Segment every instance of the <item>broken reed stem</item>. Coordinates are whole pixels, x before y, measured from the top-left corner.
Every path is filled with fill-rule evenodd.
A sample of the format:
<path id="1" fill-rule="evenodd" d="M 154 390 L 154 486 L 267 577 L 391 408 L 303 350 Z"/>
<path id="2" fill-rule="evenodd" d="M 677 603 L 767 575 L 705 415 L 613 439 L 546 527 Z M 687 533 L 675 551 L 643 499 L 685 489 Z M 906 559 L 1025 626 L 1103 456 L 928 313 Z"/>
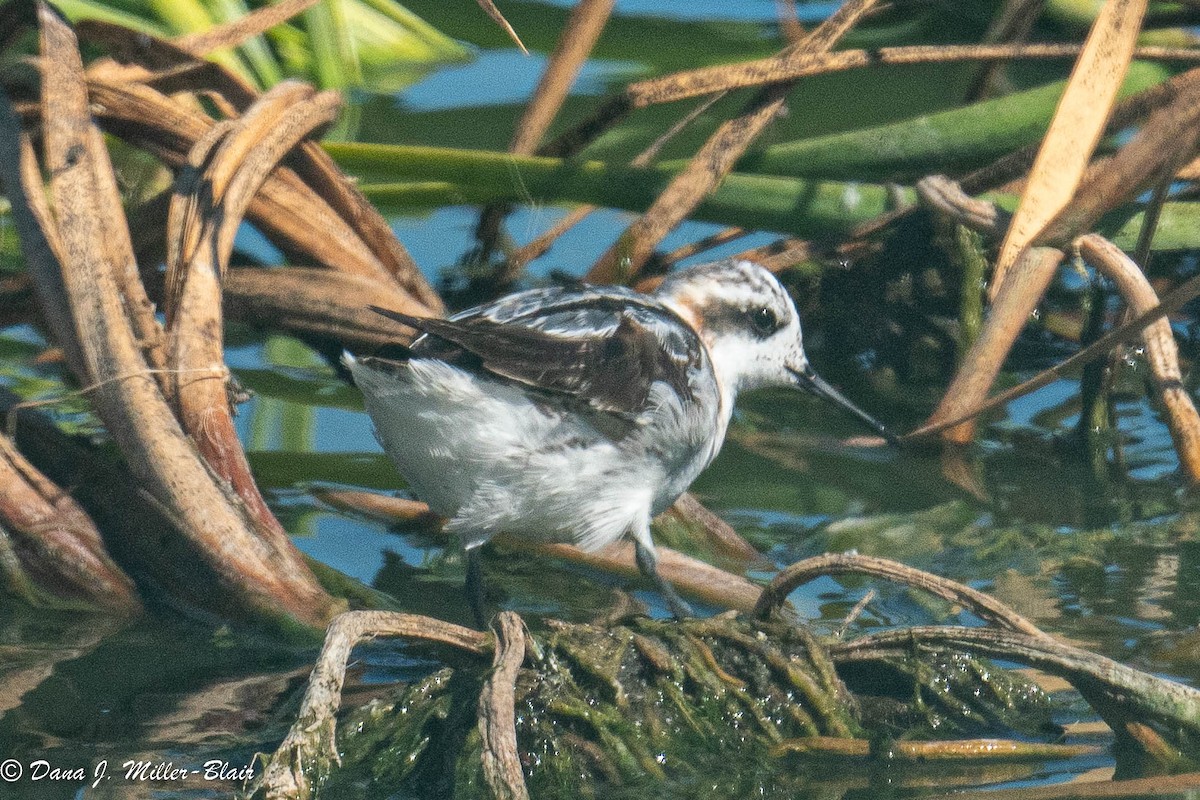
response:
<path id="1" fill-rule="evenodd" d="M 593 49 L 611 14 L 615 0 L 580 0 L 572 10 L 531 99 L 527 105 L 509 147 L 510 152 L 526 155 L 533 154 L 562 105 L 579 71 Z"/>
<path id="2" fill-rule="evenodd" d="M 585 205 L 576 208 L 562 220 L 528 245 L 518 249 L 511 254 L 502 276 L 514 281 L 524 265 L 545 253 L 559 237 L 581 222 L 598 207 L 590 205 Z M 648 167 L 664 146 L 712 106 L 723 95 L 717 95 L 698 106 L 682 118 L 676 122 L 630 162 L 632 167 Z"/>
<path id="3" fill-rule="evenodd" d="M 753 613 L 758 619 L 766 619 L 777 612 L 790 593 L 801 585 L 819 577 L 846 574 L 862 574 L 885 579 L 925 591 L 962 606 L 987 622 L 1034 637 L 1047 636 L 1037 626 L 994 598 L 956 582 L 883 558 L 846 553 L 817 556 L 794 563 L 779 573 L 763 591 Z"/>
<path id="4" fill-rule="evenodd" d="M 558 136 L 539 151 L 540 155 L 567 157 L 577 154 L 602 134 L 638 108 L 685 100 L 694 97 L 743 88 L 756 87 L 818 75 L 876 66 L 894 66 L 936 63 L 989 62 L 1028 59 L 1065 59 L 1077 57 L 1082 47 L 1076 44 L 1016 44 L 1012 45 L 968 45 L 888 47 L 872 50 L 845 50 L 824 54 L 804 62 L 789 62 L 780 56 L 737 64 L 695 69 L 630 84 L 624 92 L 607 100 L 589 117 Z M 1185 63 L 1200 61 L 1200 49 L 1141 47 L 1134 50 L 1134 58 Z"/>
<path id="5" fill-rule="evenodd" d="M 591 53 L 611 14 L 615 0 L 581 0 L 572 10 L 546 66 L 518 124 L 509 146 L 509 152 L 520 155 L 532 155 L 561 108 L 580 70 Z M 503 221 L 509 210 L 508 205 L 490 205 L 482 209 L 476 229 L 476 237 L 483 251 L 481 258 L 486 259 L 495 248 L 502 231 Z M 530 260 L 528 253 L 543 254 L 553 241 L 552 237 L 543 244 L 534 242 L 538 247 L 521 254 L 511 253 L 499 268 L 495 280 L 499 286 L 508 286 L 515 282 L 524 266 Z M 564 233 L 570 226 L 560 229 Z"/>
<path id="6" fill-rule="evenodd" d="M 588 280 L 599 283 L 632 282 L 659 244 L 731 170 L 743 153 L 782 110 L 786 96 L 794 85 L 792 80 L 768 85 L 752 100 L 739 116 L 722 124 L 708 139 L 684 169 L 675 176 L 646 212 L 625 230 L 588 272 Z M 788 63 L 808 63 L 827 51 L 872 8 L 877 0 L 849 0 L 799 44 L 787 47 L 780 57 Z"/>
<path id="7" fill-rule="evenodd" d="M 528 51 L 515 30 L 495 4 L 493 0 L 477 0 L 477 3 L 492 20 L 495 23 L 502 29 L 517 46 L 525 56 L 529 56 Z"/>
<path id="8" fill-rule="evenodd" d="M 974 434 L 974 425 L 968 422 L 946 428 L 946 420 L 962 418 L 967 410 L 981 407 L 1008 353 L 1029 316 L 1042 297 L 1064 255 L 1060 248 L 1092 227 L 1103 213 L 1128 201 L 1155 181 L 1165 166 L 1174 163 L 1180 149 L 1192 153 L 1200 133 L 1200 68 L 1190 71 L 1169 104 L 1154 111 L 1131 142 L 1110 159 L 1105 169 L 1086 174 L 1071 204 L 1044 226 L 1031 247 L 1025 250 L 1001 284 L 986 325 L 923 430 L 937 425 L 948 442 L 967 444 Z"/>

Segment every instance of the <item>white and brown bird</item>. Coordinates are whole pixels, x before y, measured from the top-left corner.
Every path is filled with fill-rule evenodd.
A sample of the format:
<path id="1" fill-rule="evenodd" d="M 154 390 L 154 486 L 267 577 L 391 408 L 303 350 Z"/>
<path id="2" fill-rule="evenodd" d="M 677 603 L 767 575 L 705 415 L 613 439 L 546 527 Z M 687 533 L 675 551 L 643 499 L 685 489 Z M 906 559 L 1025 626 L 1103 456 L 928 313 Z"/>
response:
<path id="1" fill-rule="evenodd" d="M 577 286 L 522 291 L 445 319 L 419 318 L 383 309 L 374 310 L 421 333 L 397 358 L 344 356 L 383 446 L 415 493 L 448 521 L 467 552 L 467 595 L 478 622 L 484 619 L 479 547 L 498 533 L 600 549 L 627 534 L 633 539 L 640 571 L 653 581 L 677 617 L 691 611 L 658 572 L 650 519 L 670 506 L 715 457 L 722 445 L 738 393 L 767 385 L 805 389 L 844 408 L 890 441 L 887 430 L 816 375 L 805 356 L 797 310 L 773 274 L 749 261 L 724 260 L 670 274 L 651 295 L 619 287 Z"/>

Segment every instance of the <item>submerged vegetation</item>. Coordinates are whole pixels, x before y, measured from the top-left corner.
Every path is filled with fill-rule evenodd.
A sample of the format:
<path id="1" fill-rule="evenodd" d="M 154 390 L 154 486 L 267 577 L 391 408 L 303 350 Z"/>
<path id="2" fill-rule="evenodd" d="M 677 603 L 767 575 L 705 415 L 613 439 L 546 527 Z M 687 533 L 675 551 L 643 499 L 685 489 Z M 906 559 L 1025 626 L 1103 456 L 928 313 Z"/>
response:
<path id="1" fill-rule="evenodd" d="M 16 612 L 2 630 L 19 652 L 0 674 L 0 742 L 26 756 L 90 736 L 53 721 L 59 689 L 93 686 L 132 641 L 146 660 L 146 619 L 199 618 L 174 661 L 236 671 L 231 648 L 304 669 L 327 626 L 325 646 L 289 734 L 286 673 L 197 690 L 193 703 L 252 697 L 219 746 L 224 754 L 277 749 L 255 787 L 264 794 L 480 796 L 843 794 L 868 785 L 970 787 L 1115 765 L 1120 778 L 1196 771 L 1200 701 L 1194 688 L 1194 485 L 1200 481 L 1200 420 L 1192 400 L 1200 228 L 1200 59 L 1195 2 L 848 2 L 801 25 L 792 2 L 764 21 L 711 23 L 614 15 L 612 0 L 583 0 L 575 5 L 309 0 L 263 3 L 11 0 L 0 8 L 0 177 L 6 199 L 0 280 L 7 431 L 0 434 L 0 584 Z M 314 452 L 318 432 L 352 424 L 307 413 L 359 408 L 336 363 L 341 349 L 378 350 L 404 339 L 368 306 L 432 316 L 549 276 L 649 287 L 679 261 L 731 255 L 762 261 L 795 292 L 816 357 L 872 411 L 908 433 L 897 455 L 866 439 L 834 441 L 829 423 L 769 395 L 748 400 L 712 473 L 657 522 L 664 577 L 717 615 L 683 622 L 652 620 L 620 590 L 638 573 L 627 542 L 598 553 L 498 537 L 488 558 L 507 608 L 488 633 L 463 628 L 458 555 L 421 499 L 366 492 L 399 484 L 376 455 Z M 370 574 L 342 575 L 344 539 L 320 552 L 316 516 L 400 526 L 406 552 L 372 544 Z M 474 106 L 394 91 L 434 68 L 476 56 L 463 82 L 491 78 Z M 355 645 L 380 636 L 439 643 L 367 657 L 370 670 L 400 659 L 399 688 L 383 690 L 345 668 Z M 502 55 L 516 33 L 539 59 L 531 97 L 508 95 Z M 271 424 L 234 419 L 251 388 L 251 409 L 294 400 Z M 569 91 L 587 64 L 605 67 L 605 95 Z M 1108 733 L 1079 735 L 1066 717 L 1101 719 Z M 1117 617 L 1160 627 L 1140 640 Z M 39 620 L 58 637 L 53 648 L 34 641 Z M 385 218 L 380 210 L 429 217 L 419 225 Z M 1120 606 L 1105 591 L 1116 580 L 1129 583 Z M 343 113 L 348 87 L 371 91 Z M 219 747 L 193 738 L 161 750 Z"/>

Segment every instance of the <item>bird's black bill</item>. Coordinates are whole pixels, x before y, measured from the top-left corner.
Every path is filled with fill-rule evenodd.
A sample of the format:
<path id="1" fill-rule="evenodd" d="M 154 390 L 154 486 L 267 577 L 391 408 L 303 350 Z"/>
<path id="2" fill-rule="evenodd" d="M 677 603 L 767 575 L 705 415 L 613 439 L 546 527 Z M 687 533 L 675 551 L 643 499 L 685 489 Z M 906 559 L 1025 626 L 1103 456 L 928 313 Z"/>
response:
<path id="1" fill-rule="evenodd" d="M 803 370 L 790 370 L 796 379 L 799 387 L 838 406 L 848 413 L 866 424 L 890 444 L 899 445 L 899 439 L 893 434 L 880 422 L 855 405 L 832 386 L 822 379 L 810 366 L 806 365 Z"/>

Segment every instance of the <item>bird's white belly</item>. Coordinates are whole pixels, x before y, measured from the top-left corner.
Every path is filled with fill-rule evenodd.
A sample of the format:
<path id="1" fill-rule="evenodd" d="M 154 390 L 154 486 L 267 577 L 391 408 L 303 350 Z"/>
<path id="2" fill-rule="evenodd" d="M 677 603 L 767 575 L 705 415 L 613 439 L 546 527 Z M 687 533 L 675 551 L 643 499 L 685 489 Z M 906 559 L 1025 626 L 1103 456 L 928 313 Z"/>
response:
<path id="1" fill-rule="evenodd" d="M 381 442 L 416 494 L 438 513 L 451 519 L 449 526 L 469 546 L 480 544 L 501 531 L 528 538 L 572 542 L 590 550 L 605 546 L 673 501 L 715 454 L 712 428 L 681 432 L 689 423 L 663 411 L 673 429 L 655 432 L 652 425 L 623 438 L 608 438 L 580 416 L 538 404 L 514 385 L 482 379 L 439 361 L 415 359 L 396 372 L 383 372 L 352 361 L 347 362 L 363 392 Z M 665 463 L 656 447 L 646 448 L 645 436 L 669 438 L 662 447 L 674 447 L 673 457 Z M 699 447 L 679 449 L 690 437 Z"/>

